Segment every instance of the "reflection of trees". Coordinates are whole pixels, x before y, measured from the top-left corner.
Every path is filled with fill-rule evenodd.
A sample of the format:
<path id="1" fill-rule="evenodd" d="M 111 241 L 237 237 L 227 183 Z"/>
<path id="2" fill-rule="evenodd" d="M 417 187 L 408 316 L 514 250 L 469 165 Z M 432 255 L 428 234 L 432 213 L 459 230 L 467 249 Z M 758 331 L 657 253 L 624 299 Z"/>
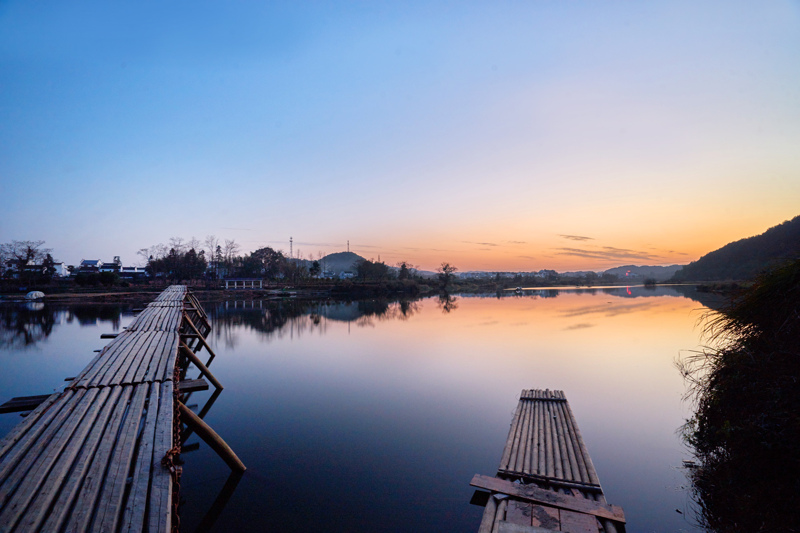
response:
<path id="1" fill-rule="evenodd" d="M 67 322 L 77 320 L 80 325 L 95 325 L 99 321 L 107 321 L 112 323 L 114 329 L 119 329 L 120 325 L 122 307 L 118 305 L 83 304 L 63 306 L 55 306 L 37 302 L 0 305 L 0 348 L 20 348 L 33 345 L 45 339 L 52 333 L 60 315 L 65 315 Z"/>
<path id="2" fill-rule="evenodd" d="M 225 302 L 214 305 L 207 305 L 209 315 L 213 321 L 212 333 L 219 342 L 223 342 L 228 348 L 236 345 L 236 329 L 245 328 L 259 333 L 266 338 L 278 338 L 299 336 L 314 331 L 324 332 L 330 322 L 346 322 L 355 323 L 358 327 L 373 326 L 375 321 L 392 320 L 407 320 L 419 310 L 419 305 L 416 301 L 408 300 L 393 301 L 382 299 L 376 299 L 353 302 L 287 300 L 269 301 Z"/>
<path id="3" fill-rule="evenodd" d="M 439 293 L 437 305 L 441 309 L 443 313 L 449 313 L 454 310 L 458 308 L 457 298 L 451 295 L 445 291 Z"/>
<path id="4" fill-rule="evenodd" d="M 706 329 L 716 346 L 684 360 L 681 369 L 692 387 L 691 392 L 697 402 L 697 412 L 684 427 L 684 437 L 693 449 L 698 465 L 690 471 L 701 524 L 713 531 L 800 531 L 800 506 L 796 503 L 800 489 L 800 363 L 800 313 L 800 260 L 759 279 L 752 288 L 724 311 L 711 315 Z"/>
<path id="5" fill-rule="evenodd" d="M 22 304 L 18 305 L 0 305 L 0 348 L 13 348 L 17 349 L 27 347 L 45 339 L 50 335 L 56 322 L 54 309 L 44 306 L 32 306 Z"/>
<path id="6" fill-rule="evenodd" d="M 119 328 L 122 308 L 117 305 L 78 304 L 68 306 L 70 313 L 68 317 L 69 322 L 76 318 L 81 326 L 89 326 L 96 325 L 98 321 L 103 322 L 110 322 L 115 330 Z"/>

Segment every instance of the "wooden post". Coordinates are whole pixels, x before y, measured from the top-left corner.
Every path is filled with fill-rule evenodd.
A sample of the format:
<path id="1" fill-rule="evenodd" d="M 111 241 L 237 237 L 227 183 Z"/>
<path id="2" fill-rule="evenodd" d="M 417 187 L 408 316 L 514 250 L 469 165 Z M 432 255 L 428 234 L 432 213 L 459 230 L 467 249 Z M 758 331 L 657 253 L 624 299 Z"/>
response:
<path id="1" fill-rule="evenodd" d="M 218 389 L 224 389 L 220 382 L 216 379 L 210 371 L 199 359 L 196 355 L 185 343 L 182 342 L 180 347 L 184 355 L 193 363 L 198 367 L 202 374 L 206 376 L 213 385 Z"/>
<path id="2" fill-rule="evenodd" d="M 244 472 L 247 468 L 233 451 L 217 433 L 193 412 L 182 403 L 178 402 L 182 422 L 193 428 L 196 434 L 208 444 L 228 465 L 232 470 Z"/>
<path id="3" fill-rule="evenodd" d="M 198 339 L 208 351 L 210 355 L 209 359 L 207 364 L 210 364 L 216 356 L 212 349 L 189 317 L 184 312 L 184 318 L 187 322 L 190 327 L 195 333 L 198 337 Z"/>

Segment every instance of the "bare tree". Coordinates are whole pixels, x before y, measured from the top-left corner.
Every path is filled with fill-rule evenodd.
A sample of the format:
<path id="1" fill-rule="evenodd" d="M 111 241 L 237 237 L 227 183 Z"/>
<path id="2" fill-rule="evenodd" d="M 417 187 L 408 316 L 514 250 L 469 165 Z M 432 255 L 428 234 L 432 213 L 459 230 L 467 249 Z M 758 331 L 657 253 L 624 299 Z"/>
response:
<path id="1" fill-rule="evenodd" d="M 212 235 L 208 235 L 205 237 L 204 244 L 206 249 L 208 253 L 207 257 L 213 259 L 215 256 L 217 247 L 219 246 L 219 240 L 216 236 Z"/>
<path id="2" fill-rule="evenodd" d="M 187 243 L 187 247 L 190 249 L 194 249 L 196 252 L 200 252 L 200 241 L 196 237 L 192 236 Z"/>
<path id="3" fill-rule="evenodd" d="M 12 240 L 11 243 L 0 244 L 2 251 L 0 254 L 6 260 L 16 260 L 21 266 L 31 262 L 35 264 L 43 261 L 47 254 L 51 253 L 53 249 L 47 248 L 41 248 L 45 241 L 41 240 L 37 241 L 22 241 Z"/>
<path id="4" fill-rule="evenodd" d="M 439 268 L 437 268 L 440 283 L 442 288 L 445 289 L 457 270 L 459 270 L 454 266 L 444 261 Z"/>
<path id="5" fill-rule="evenodd" d="M 186 245 L 182 237 L 171 237 L 169 243 L 170 241 L 170 248 L 175 250 L 176 254 L 182 254 L 185 250 Z"/>
<path id="6" fill-rule="evenodd" d="M 167 256 L 169 251 L 169 247 L 161 243 L 150 247 L 150 255 L 155 259 L 161 259 Z"/>
<path id="7" fill-rule="evenodd" d="M 227 240 L 226 238 L 224 246 L 224 256 L 226 261 L 231 262 L 236 255 L 240 251 L 240 246 L 236 243 L 234 239 Z"/>
<path id="8" fill-rule="evenodd" d="M 137 255 L 141 257 L 140 265 L 138 266 L 146 266 L 149 261 L 150 254 L 149 251 L 150 249 L 146 248 L 142 248 L 137 251 Z"/>

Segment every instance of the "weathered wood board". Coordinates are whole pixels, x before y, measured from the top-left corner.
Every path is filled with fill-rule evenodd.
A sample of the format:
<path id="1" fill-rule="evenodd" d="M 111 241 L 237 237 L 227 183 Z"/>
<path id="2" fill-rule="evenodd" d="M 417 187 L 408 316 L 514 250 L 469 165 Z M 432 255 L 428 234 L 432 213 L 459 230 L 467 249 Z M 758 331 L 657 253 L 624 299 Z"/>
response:
<path id="1" fill-rule="evenodd" d="M 178 388 L 174 382 L 179 345 L 187 313 L 202 334 L 210 330 L 205 312 L 184 286 L 171 286 L 149 304 L 127 329 L 115 336 L 69 385 L 63 392 L 47 396 L 28 416 L 0 441 L 0 532 L 35 531 L 135 531 L 166 532 L 171 530 L 173 517 L 173 472 L 161 462 L 177 444 L 174 423 Z M 193 390 L 203 389 L 203 381 L 184 384 Z"/>

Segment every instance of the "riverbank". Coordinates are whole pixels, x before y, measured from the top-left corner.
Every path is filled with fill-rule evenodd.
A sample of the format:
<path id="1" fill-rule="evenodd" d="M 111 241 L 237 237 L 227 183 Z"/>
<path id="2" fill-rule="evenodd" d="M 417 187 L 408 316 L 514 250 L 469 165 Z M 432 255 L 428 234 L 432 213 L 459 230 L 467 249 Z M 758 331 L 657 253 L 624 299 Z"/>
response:
<path id="1" fill-rule="evenodd" d="M 401 280 L 314 280 L 297 283 L 265 282 L 262 289 L 227 289 L 204 282 L 188 282 L 189 287 L 204 301 L 224 301 L 234 296 L 238 299 L 324 299 L 328 298 L 351 300 L 367 298 L 412 298 L 436 295 L 444 291 L 437 280 L 424 278 Z M 27 301 L 25 295 L 30 289 L 45 292 L 44 302 L 64 302 L 135 303 L 157 296 L 166 286 L 166 282 L 151 282 L 144 284 L 128 284 L 112 286 L 81 287 L 67 279 L 56 283 L 31 287 L 14 287 L 7 283 L 0 295 L 0 301 Z M 492 280 L 466 280 L 454 279 L 447 284 L 447 292 L 455 294 L 498 294 L 519 289 L 524 291 L 542 289 L 603 289 L 638 285 L 624 282 L 596 284 L 559 281 L 542 281 L 517 285 L 512 279 Z M 678 285 L 693 287 L 699 292 L 731 297 L 751 283 L 738 281 L 711 284 L 682 283 Z M 671 283 L 645 285 L 651 288 L 658 286 L 673 286 Z"/>

